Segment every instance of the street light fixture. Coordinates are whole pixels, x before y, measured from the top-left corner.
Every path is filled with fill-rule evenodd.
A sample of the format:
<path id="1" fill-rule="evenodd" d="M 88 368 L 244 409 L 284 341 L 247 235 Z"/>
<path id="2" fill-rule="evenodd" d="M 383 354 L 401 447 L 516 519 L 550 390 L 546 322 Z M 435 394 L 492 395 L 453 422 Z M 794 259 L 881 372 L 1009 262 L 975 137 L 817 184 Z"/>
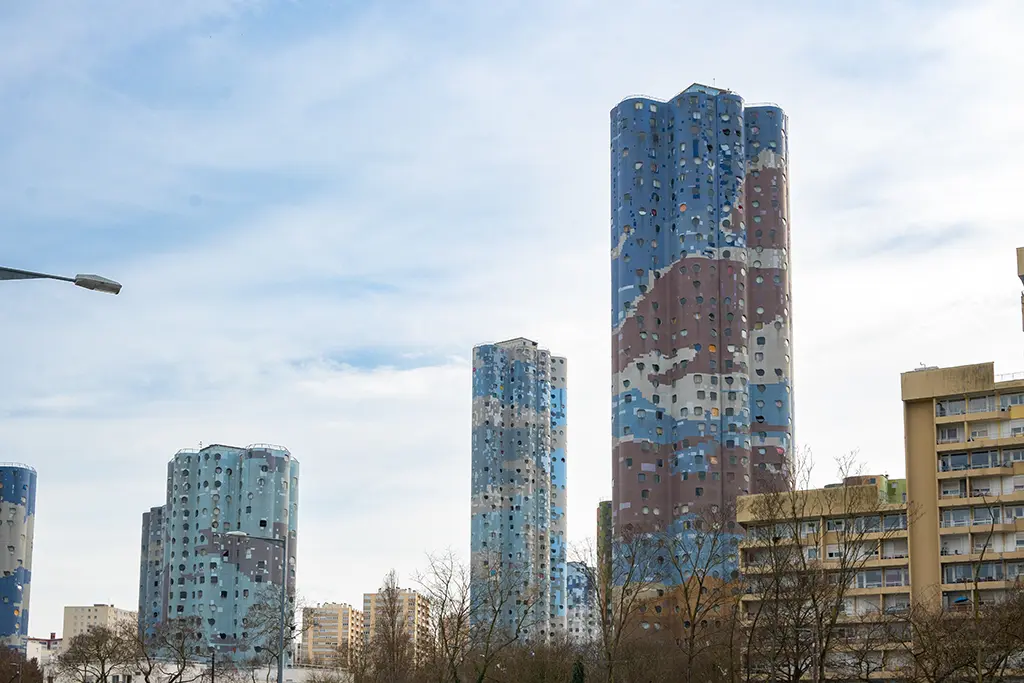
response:
<path id="1" fill-rule="evenodd" d="M 48 279 L 69 282 L 77 286 L 94 291 L 116 295 L 121 291 L 122 285 L 116 281 L 100 276 L 92 274 L 79 274 L 73 277 L 69 277 L 10 268 L 0 266 L 0 280 Z"/>
<path id="2" fill-rule="evenodd" d="M 254 540 L 259 540 L 281 545 L 283 549 L 283 559 L 281 589 L 281 599 L 278 660 L 277 683 L 284 683 L 284 664 L 287 594 L 287 587 L 289 575 L 289 531 L 286 527 L 284 539 L 269 537 L 254 536 L 242 531 L 227 531 L 224 535 L 237 538 L 246 538 Z"/>

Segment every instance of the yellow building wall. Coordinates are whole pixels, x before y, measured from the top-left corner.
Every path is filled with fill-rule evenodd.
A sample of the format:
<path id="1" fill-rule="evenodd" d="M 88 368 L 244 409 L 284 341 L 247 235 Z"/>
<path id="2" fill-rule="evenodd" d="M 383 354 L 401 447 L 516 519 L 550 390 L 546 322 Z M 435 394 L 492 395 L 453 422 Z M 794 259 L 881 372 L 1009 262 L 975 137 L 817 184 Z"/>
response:
<path id="1" fill-rule="evenodd" d="M 939 550 L 939 518 L 936 439 L 933 401 L 929 399 L 904 403 L 904 410 L 909 538 L 909 546 L 912 600 L 916 603 L 929 603 L 934 606 L 941 600 Z"/>

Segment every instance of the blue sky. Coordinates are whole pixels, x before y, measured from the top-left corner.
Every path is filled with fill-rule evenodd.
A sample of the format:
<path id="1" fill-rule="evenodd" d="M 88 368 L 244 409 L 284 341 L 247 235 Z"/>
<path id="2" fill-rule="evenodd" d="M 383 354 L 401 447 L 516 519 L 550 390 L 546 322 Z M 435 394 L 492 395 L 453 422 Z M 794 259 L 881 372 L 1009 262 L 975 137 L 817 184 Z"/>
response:
<path id="1" fill-rule="evenodd" d="M 0 7 L 0 207 L 0 264 L 62 273 L 97 272 L 124 282 L 121 297 L 98 296 L 56 283 L 18 282 L 0 285 L 0 447 L 2 459 L 29 462 L 40 471 L 31 624 L 33 636 L 59 630 L 62 605 L 107 602 L 136 605 L 141 512 L 163 500 L 165 463 L 178 448 L 211 443 L 284 443 L 301 460 L 299 582 L 306 599 L 357 602 L 393 566 L 408 580 L 431 550 L 466 550 L 468 539 L 470 348 L 476 343 L 527 335 L 569 359 L 569 527 L 574 542 L 593 534 L 594 505 L 610 491 L 609 387 L 608 112 L 621 98 L 640 93 L 667 99 L 696 80 L 734 89 L 750 103 L 775 101 L 790 114 L 797 441 L 817 454 L 820 482 L 829 479 L 831 456 L 858 448 L 868 468 L 896 475 L 904 470 L 898 373 L 920 365 L 997 361 L 997 371 L 1023 370 L 1013 248 L 1024 243 L 1013 208 L 1024 150 L 1024 54 L 1016 47 L 1024 10 L 1015 2 L 728 3 L 615 2 L 351 2 L 263 0 L 51 0 Z"/>

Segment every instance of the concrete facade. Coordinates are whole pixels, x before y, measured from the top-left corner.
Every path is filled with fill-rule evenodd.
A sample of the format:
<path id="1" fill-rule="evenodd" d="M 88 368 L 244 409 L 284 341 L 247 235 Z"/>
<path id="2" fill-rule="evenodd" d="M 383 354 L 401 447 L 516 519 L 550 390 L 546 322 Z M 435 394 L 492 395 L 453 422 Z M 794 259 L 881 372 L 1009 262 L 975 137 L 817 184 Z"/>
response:
<path id="1" fill-rule="evenodd" d="M 140 557 L 139 602 L 138 618 L 140 630 L 145 631 L 151 625 L 162 622 L 165 617 L 164 609 L 165 603 L 163 598 L 165 591 L 162 580 L 164 562 L 165 506 L 158 506 L 143 514 L 141 550 Z"/>
<path id="2" fill-rule="evenodd" d="M 567 633 L 570 641 L 582 644 L 596 642 L 600 637 L 600 616 L 598 612 L 598 596 L 592 581 L 593 569 L 579 562 L 567 562 Z"/>
<path id="3" fill-rule="evenodd" d="M 611 110 L 611 194 L 613 481 L 613 524 L 617 534 L 629 528 L 684 532 L 702 510 L 731 509 L 737 496 L 774 488 L 785 468 L 793 440 L 789 254 L 789 218 L 787 116 L 777 105 L 746 106 L 737 93 L 696 84 L 669 101 L 631 96 Z"/>
<path id="4" fill-rule="evenodd" d="M 62 639 L 63 647 L 67 647 L 75 637 L 86 633 L 93 628 L 101 628 L 115 629 L 125 623 L 138 623 L 138 612 L 118 608 L 109 604 L 95 604 L 83 606 L 64 606 Z"/>
<path id="5" fill-rule="evenodd" d="M 302 663 L 312 665 L 327 665 L 338 662 L 347 667 L 361 657 L 364 643 L 364 613 L 347 604 L 329 603 L 303 609 L 303 622 Z"/>
<path id="6" fill-rule="evenodd" d="M 6 646 L 24 651 L 28 630 L 31 582 L 37 472 L 29 466 L 15 463 L 2 463 L 0 467 L 0 519 L 5 520 L 0 526 L 0 548 L 6 547 L 6 552 L 0 553 L 0 639 Z"/>
<path id="7" fill-rule="evenodd" d="M 283 580 L 294 597 L 299 464 L 284 447 L 256 444 L 243 448 L 221 445 L 179 451 L 167 465 L 166 502 L 161 513 L 151 510 L 143 516 L 140 575 L 140 628 L 151 629 L 163 620 L 184 616 L 200 616 L 210 643 L 226 656 L 241 658 L 251 656 L 252 637 L 246 625 L 248 610 L 259 601 L 277 600 Z M 286 579 L 283 542 L 287 534 L 289 549 Z"/>
<path id="8" fill-rule="evenodd" d="M 503 586 L 497 590 L 514 610 L 500 609 L 503 629 L 525 626 L 523 638 L 542 641 L 566 633 L 566 361 L 526 339 L 520 338 L 475 347 L 473 353 L 472 468 L 471 513 L 471 585 L 476 605 L 489 587 Z M 507 595 L 506 584 L 515 585 L 514 596 Z M 513 603 L 517 600 L 531 603 L 528 608 Z"/>

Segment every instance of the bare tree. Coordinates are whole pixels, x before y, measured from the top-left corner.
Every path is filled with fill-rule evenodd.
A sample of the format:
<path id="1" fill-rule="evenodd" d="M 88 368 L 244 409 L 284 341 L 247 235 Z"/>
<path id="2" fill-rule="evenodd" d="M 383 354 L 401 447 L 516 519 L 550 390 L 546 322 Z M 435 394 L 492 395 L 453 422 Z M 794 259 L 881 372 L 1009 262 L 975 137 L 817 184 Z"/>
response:
<path id="1" fill-rule="evenodd" d="M 125 643 L 115 630 L 107 627 L 93 627 L 85 633 L 75 636 L 57 659 L 57 671 L 61 677 L 85 683 L 108 683 L 112 674 L 131 660 L 127 657 Z"/>
<path id="2" fill-rule="evenodd" d="M 165 620 L 149 631 L 140 631 L 136 623 L 127 621 L 117 624 L 113 634 L 120 639 L 123 649 L 123 662 L 132 672 L 142 676 L 146 683 L 193 683 L 203 678 L 204 674 L 202 667 L 210 658 L 208 641 L 203 632 L 203 625 L 200 617 L 181 617 Z"/>
<path id="3" fill-rule="evenodd" d="M 467 566 L 459 560 L 453 551 L 449 550 L 442 555 L 428 555 L 428 567 L 425 573 L 418 575 L 417 581 L 429 603 L 432 641 L 429 650 L 429 661 L 422 664 L 426 676 L 438 683 L 461 683 L 464 667 L 471 650 L 470 629 L 471 612 L 470 607 L 470 572 Z"/>
<path id="4" fill-rule="evenodd" d="M 251 649 L 252 654 L 239 663 L 239 667 L 255 683 L 258 673 L 265 672 L 265 677 L 268 682 L 280 659 L 287 656 L 294 648 L 294 644 L 302 632 L 311 628 L 313 624 L 299 624 L 296 616 L 302 612 L 301 600 L 297 599 L 294 593 L 288 595 L 285 607 L 283 648 L 281 633 L 282 624 L 281 620 L 282 600 L 280 586 L 267 584 L 257 592 L 254 603 L 250 607 L 242 621 L 243 629 L 243 640 L 241 644 L 243 649 Z"/>
<path id="5" fill-rule="evenodd" d="M 27 661 L 24 653 L 12 648 L 2 647 L 0 651 L 0 680 L 9 683 L 43 683 L 43 673 L 39 666 L 39 662 L 34 658 Z"/>
<path id="6" fill-rule="evenodd" d="M 950 574 L 943 577 L 943 583 L 961 582 L 967 595 L 962 601 L 941 605 L 936 595 L 915 605 L 908 615 L 896 623 L 911 636 L 900 640 L 905 658 L 899 673 L 907 680 L 928 683 L 945 683 L 949 681 L 968 681 L 976 683 L 1005 680 L 1013 667 L 1019 669 L 1024 660 L 1024 591 L 1018 583 L 1004 595 L 981 589 L 984 582 L 1004 579 L 1002 563 L 988 560 L 988 554 L 994 551 L 993 542 L 997 524 L 1001 519 L 999 510 L 982 497 L 983 507 L 988 513 L 987 529 L 976 535 L 975 542 L 970 549 L 974 557 L 967 563 L 947 565 L 942 570 Z M 986 599 L 986 592 L 994 596 Z"/>
<path id="7" fill-rule="evenodd" d="M 543 601 L 535 578 L 520 565 L 502 558 L 496 553 L 484 559 L 477 559 L 476 575 L 471 577 L 469 612 L 469 647 L 467 668 L 471 675 L 470 680 L 482 683 L 488 679 L 488 674 L 506 650 L 525 641 L 546 618 L 548 607 Z"/>
<path id="8" fill-rule="evenodd" d="M 370 629 L 369 649 L 366 655 L 373 674 L 382 680 L 402 683 L 409 678 L 414 668 L 413 640 L 407 625 L 407 617 L 403 603 L 403 593 L 398 583 L 397 573 L 393 569 L 385 576 L 384 581 L 377 594 L 373 623 L 366 626 Z"/>
<path id="9" fill-rule="evenodd" d="M 575 550 L 576 558 L 595 591 L 599 617 L 599 659 L 607 683 L 621 682 L 620 674 L 638 665 L 638 657 L 625 657 L 630 642 L 636 638 L 642 621 L 640 617 L 646 606 L 658 597 L 657 592 L 662 579 L 661 566 L 657 559 L 666 553 L 665 540 L 653 534 L 626 528 L 613 542 L 612 557 L 604 560 L 598 557 L 593 546 L 583 546 Z"/>
<path id="10" fill-rule="evenodd" d="M 907 511 L 902 504 L 890 503 L 874 483 L 865 482 L 854 474 L 855 455 L 842 456 L 837 463 L 842 484 L 819 490 L 810 490 L 811 458 L 805 450 L 792 462 L 786 486 L 777 491 L 758 495 L 745 502 L 750 536 L 744 544 L 744 567 L 747 578 L 745 666 L 748 681 L 762 675 L 778 681 L 827 680 L 829 662 L 835 661 L 844 637 L 848 599 L 867 563 L 878 557 L 879 547 L 888 539 L 905 534 Z M 826 558 L 820 555 L 827 546 Z"/>
<path id="11" fill-rule="evenodd" d="M 304 683 L 348 683 L 351 679 L 349 673 L 335 666 L 317 667 L 306 676 Z"/>
<path id="12" fill-rule="evenodd" d="M 503 650 L 487 677 L 488 683 L 542 683 L 548 681 L 568 681 L 572 674 L 577 655 L 574 649 L 565 639 L 554 642 L 541 644 L 517 643 Z"/>
<path id="13" fill-rule="evenodd" d="M 658 559 L 665 590 L 668 594 L 669 619 L 676 616 L 670 627 L 681 655 L 680 670 L 681 681 L 706 683 L 732 680 L 740 638 L 735 617 L 739 602 L 739 575 L 736 569 L 739 532 L 732 521 L 731 511 L 714 506 L 703 511 L 687 522 L 687 528 L 665 534 L 665 554 Z"/>

